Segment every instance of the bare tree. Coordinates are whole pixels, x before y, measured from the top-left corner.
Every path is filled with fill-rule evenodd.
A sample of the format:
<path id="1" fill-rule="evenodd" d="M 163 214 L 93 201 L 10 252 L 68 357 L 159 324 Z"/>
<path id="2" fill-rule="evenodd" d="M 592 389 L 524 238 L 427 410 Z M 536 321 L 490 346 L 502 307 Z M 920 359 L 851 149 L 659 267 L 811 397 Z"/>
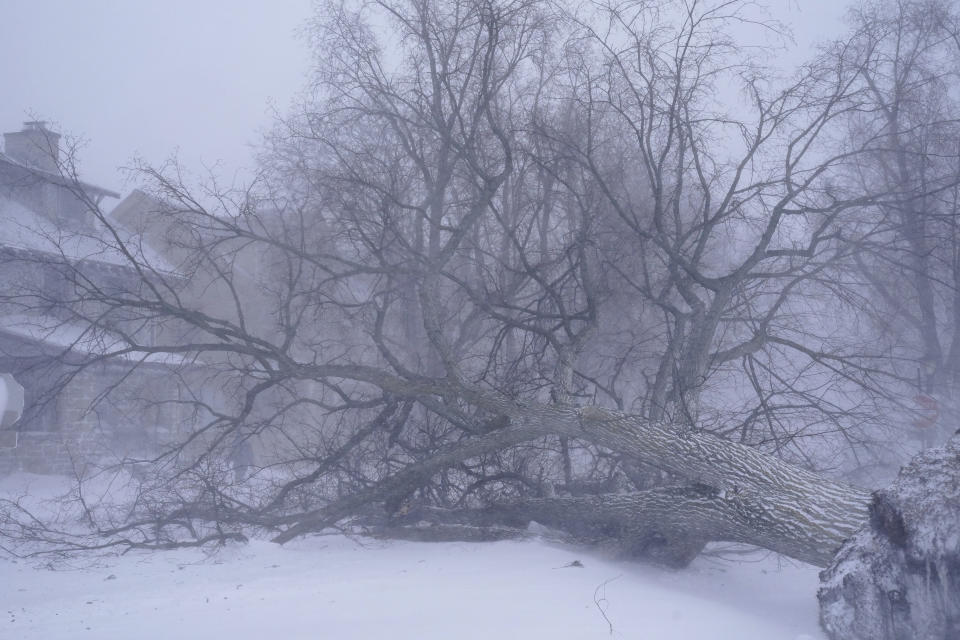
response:
<path id="1" fill-rule="evenodd" d="M 863 188 L 876 189 L 879 184 L 890 185 L 890 195 L 868 211 L 858 224 L 871 227 L 861 240 L 856 258 L 872 303 L 863 307 L 875 310 L 876 322 L 893 352 L 902 358 L 901 375 L 913 381 L 903 395 L 917 396 L 918 408 L 928 413 L 940 402 L 944 414 L 956 411 L 949 399 L 957 379 L 956 364 L 960 349 L 957 339 L 957 262 L 956 195 L 960 155 L 956 143 L 960 111 L 951 89 L 957 78 L 955 70 L 960 49 L 957 37 L 960 18 L 951 2 L 870 2 L 852 14 L 854 33 L 848 55 L 857 61 L 866 101 L 864 110 L 851 120 L 851 139 L 871 138 L 870 151 L 854 169 L 853 177 Z M 939 425 L 929 424 L 937 416 L 923 415 L 912 418 L 927 444 L 947 437 L 953 430 L 952 414 L 943 416 Z"/>
<path id="2" fill-rule="evenodd" d="M 863 452 L 870 402 L 882 403 L 897 374 L 841 327 L 846 319 L 810 321 L 821 304 L 845 310 L 843 280 L 863 232 L 845 223 L 889 195 L 887 190 L 843 180 L 876 145 L 875 136 L 837 143 L 852 117 L 867 107 L 861 68 L 840 45 L 780 84 L 744 56 L 727 32 L 747 20 L 744 2 L 683 3 L 676 14 L 648 3 L 617 3 L 578 15 L 535 1 L 411 1 L 322 6 L 313 30 L 318 57 L 313 94 L 273 135 L 261 178 L 244 190 L 188 189 L 178 167 L 142 168 L 151 192 L 112 217 L 89 203 L 110 247 L 139 275 L 134 286 L 107 287 L 67 260 L 71 295 L 59 303 L 93 330 L 115 336 L 94 354 L 93 361 L 176 357 L 204 374 L 195 385 L 185 373 L 176 405 L 189 408 L 195 427 L 167 436 L 153 455 L 121 460 L 102 471 L 132 477 L 134 500 L 123 510 L 81 499 L 88 529 L 77 533 L 15 519 L 20 535 L 72 546 L 194 544 L 262 527 L 279 542 L 346 522 L 397 532 L 414 517 L 463 527 L 536 518 L 588 537 L 614 539 L 635 555 L 683 566 L 711 540 L 745 541 L 823 566 L 866 519 L 869 493 L 817 472 Z M 743 88 L 737 117 L 721 110 L 715 92 L 734 82 Z"/>

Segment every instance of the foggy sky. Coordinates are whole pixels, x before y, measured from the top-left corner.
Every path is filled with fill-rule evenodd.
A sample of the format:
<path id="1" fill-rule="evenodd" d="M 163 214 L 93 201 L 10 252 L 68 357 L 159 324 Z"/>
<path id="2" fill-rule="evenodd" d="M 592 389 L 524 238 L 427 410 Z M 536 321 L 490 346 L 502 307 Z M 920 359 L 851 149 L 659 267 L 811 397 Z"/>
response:
<path id="1" fill-rule="evenodd" d="M 22 121 L 36 117 L 53 121 L 60 131 L 88 140 L 80 155 L 83 178 L 126 193 L 131 187 L 117 170 L 136 155 L 156 164 L 175 152 L 186 165 L 202 171 L 201 164 L 220 163 L 219 172 L 229 178 L 252 164 L 250 147 L 272 120 L 273 107 L 283 113 L 305 82 L 310 56 L 304 38 L 295 36 L 311 13 L 311 0 L 0 0 L 0 128 L 3 132 L 18 130 Z M 784 60 L 803 58 L 816 40 L 838 34 L 845 3 L 841 0 L 767 0 L 772 14 L 792 27 L 798 46 Z"/>
<path id="2" fill-rule="evenodd" d="M 310 0 L 16 0 L 0 1 L 0 130 L 19 130 L 22 121 L 34 116 L 55 121 L 61 131 L 90 140 L 80 157 L 84 177 L 117 190 L 125 186 L 115 169 L 137 153 L 154 162 L 163 160 L 179 147 L 179 155 L 189 166 L 222 160 L 228 174 L 249 161 L 248 143 L 257 141 L 257 129 L 269 125 L 271 100 L 282 112 L 302 85 L 309 58 L 306 43 L 294 35 L 310 12 Z"/>

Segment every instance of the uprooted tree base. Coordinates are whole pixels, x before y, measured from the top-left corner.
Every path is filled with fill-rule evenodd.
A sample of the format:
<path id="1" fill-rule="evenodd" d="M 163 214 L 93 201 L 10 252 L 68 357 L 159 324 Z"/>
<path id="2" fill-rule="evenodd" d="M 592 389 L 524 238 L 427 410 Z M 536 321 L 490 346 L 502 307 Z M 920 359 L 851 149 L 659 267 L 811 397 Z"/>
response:
<path id="1" fill-rule="evenodd" d="M 903 468 L 897 480 L 891 487 L 875 493 L 870 508 L 869 524 L 843 545 L 831 567 L 821 573 L 822 587 L 819 592 L 822 626 L 833 640 L 897 640 L 948 639 L 960 637 L 960 436 L 955 436 L 947 446 L 924 452 Z"/>

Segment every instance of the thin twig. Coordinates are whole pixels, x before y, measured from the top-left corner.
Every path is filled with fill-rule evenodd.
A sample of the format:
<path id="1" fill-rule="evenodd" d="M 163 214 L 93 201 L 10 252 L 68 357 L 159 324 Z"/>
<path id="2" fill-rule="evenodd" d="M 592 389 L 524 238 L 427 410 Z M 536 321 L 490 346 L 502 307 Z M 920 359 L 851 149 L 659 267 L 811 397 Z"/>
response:
<path id="1" fill-rule="evenodd" d="M 595 589 L 594 596 L 594 601 L 597 608 L 607 623 L 609 628 L 609 633 L 612 637 L 614 633 L 614 628 L 611 621 L 607 615 L 603 605 L 608 602 L 605 593 L 605 587 L 622 576 L 621 574 L 602 583 Z M 598 597 L 602 589 L 603 594 Z"/>

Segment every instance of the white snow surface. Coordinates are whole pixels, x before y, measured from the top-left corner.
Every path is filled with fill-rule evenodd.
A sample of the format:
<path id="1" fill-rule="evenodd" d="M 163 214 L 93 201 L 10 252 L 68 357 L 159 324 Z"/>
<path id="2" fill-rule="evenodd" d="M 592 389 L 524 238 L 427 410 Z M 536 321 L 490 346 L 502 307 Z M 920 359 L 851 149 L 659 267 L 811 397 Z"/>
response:
<path id="1" fill-rule="evenodd" d="M 337 534 L 312 537 L 280 546 L 261 539 L 211 552 L 195 549 L 154 552 L 131 551 L 125 555 L 71 560 L 52 570 L 36 559 L 0 558 L 0 638 L 24 640 L 95 639 L 334 639 L 514 639 L 586 640 L 612 637 L 649 640 L 822 640 L 817 621 L 817 569 L 782 561 L 770 554 L 749 556 L 748 563 L 704 557 L 685 570 L 675 572 L 640 564 L 614 560 L 576 548 L 537 540 L 488 543 L 419 543 L 350 538 Z M 47 480 L 33 475 L 31 485 L 42 487 Z M 8 479 L 0 484 L 0 490 L 18 484 Z M 17 482 L 32 478 L 20 473 Z M 566 566 L 576 560 L 584 567 Z"/>

